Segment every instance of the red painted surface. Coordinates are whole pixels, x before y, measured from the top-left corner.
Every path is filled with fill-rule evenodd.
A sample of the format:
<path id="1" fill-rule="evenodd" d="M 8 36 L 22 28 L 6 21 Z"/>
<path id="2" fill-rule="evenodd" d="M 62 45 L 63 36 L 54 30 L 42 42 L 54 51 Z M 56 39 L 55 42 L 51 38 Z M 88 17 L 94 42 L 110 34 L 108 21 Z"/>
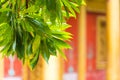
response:
<path id="1" fill-rule="evenodd" d="M 96 19 L 97 15 L 96 14 L 88 13 L 87 16 L 87 64 L 88 68 L 87 66 L 87 71 L 91 71 L 89 70 L 95 71 L 95 67 L 96 63 L 94 62 L 96 62 L 95 57 L 96 59 L 95 55 L 96 57 Z M 90 70 L 90 68 L 91 68 L 91 69 Z"/>
<path id="2" fill-rule="evenodd" d="M 87 74 L 86 72 L 87 76 L 86 78 L 88 78 L 85 80 L 106 80 L 105 77 L 105 70 L 97 70 L 96 67 L 96 30 L 97 32 L 96 26 L 97 28 L 96 23 L 97 23 L 96 20 L 98 16 L 103 15 L 103 14 L 89 13 L 87 13 L 87 43 L 86 41 L 87 45 Z"/>
<path id="3" fill-rule="evenodd" d="M 66 30 L 71 33 L 73 38 L 71 40 L 69 43 L 71 44 L 72 48 L 72 49 L 65 50 L 66 55 L 67 57 L 67 61 L 64 61 L 64 67 L 65 73 L 68 73 L 69 71 L 69 67 L 72 66 L 73 68 L 73 72 L 77 72 L 77 68 L 78 64 L 77 66 L 78 60 L 78 51 L 77 53 L 78 49 L 77 50 L 78 46 L 77 48 L 78 44 L 78 17 L 77 19 L 73 18 L 70 18 L 67 23 L 71 25 L 72 26 L 68 29 Z"/>
<path id="4" fill-rule="evenodd" d="M 10 76 L 8 72 L 9 72 L 10 66 L 10 62 L 9 58 L 6 58 L 5 56 L 4 61 L 4 77 L 22 77 L 22 64 L 20 60 L 18 60 L 15 56 L 14 65 L 15 75 L 14 76 Z"/>

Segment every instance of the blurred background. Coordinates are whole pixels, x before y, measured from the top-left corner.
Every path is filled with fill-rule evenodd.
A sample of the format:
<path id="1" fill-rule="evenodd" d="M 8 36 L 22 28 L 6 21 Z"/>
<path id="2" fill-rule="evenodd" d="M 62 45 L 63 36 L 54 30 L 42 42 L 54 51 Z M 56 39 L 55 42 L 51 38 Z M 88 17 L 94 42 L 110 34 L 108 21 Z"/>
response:
<path id="1" fill-rule="evenodd" d="M 3 60 L 1 57 L 0 66 L 0 80 L 119 80 L 116 75 L 120 75 L 120 65 L 119 67 L 120 55 L 120 46 L 119 48 L 120 40 L 120 27 L 120 23 L 119 25 L 120 19 L 120 12 L 119 14 L 120 5 L 119 0 L 86 0 L 86 6 L 82 6 L 79 15 L 78 13 L 76 18 L 72 18 L 72 17 L 66 22 L 72 26 L 67 30 L 67 31 L 73 34 L 73 38 L 72 38 L 70 43 L 69 43 L 72 47 L 72 49 L 64 50 L 65 53 L 67 57 L 67 60 L 65 60 L 60 56 L 58 55 L 57 57 L 51 56 L 48 65 L 41 57 L 38 64 L 34 70 L 32 72 L 26 65 L 22 65 L 22 61 L 18 60 L 16 56 L 12 57 L 10 56 L 9 58 L 5 57 Z M 109 75 L 113 75 L 112 77 Z"/>

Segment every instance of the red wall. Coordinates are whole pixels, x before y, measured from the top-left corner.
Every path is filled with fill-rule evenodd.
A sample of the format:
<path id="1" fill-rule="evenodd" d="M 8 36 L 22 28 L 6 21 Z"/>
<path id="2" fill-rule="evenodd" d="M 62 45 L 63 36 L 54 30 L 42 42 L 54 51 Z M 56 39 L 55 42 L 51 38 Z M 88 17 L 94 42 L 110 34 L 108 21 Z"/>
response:
<path id="1" fill-rule="evenodd" d="M 67 57 L 67 61 L 64 61 L 64 69 L 65 71 L 63 72 L 67 73 L 70 71 L 68 70 L 70 66 L 72 66 L 74 70 L 73 71 L 73 72 L 77 72 L 77 68 L 78 64 L 77 66 L 78 60 L 78 46 L 77 48 L 78 44 L 78 18 L 74 19 L 76 18 L 71 18 L 66 22 L 72 26 L 68 29 L 66 30 L 72 34 L 72 38 L 70 42 L 69 42 L 72 47 L 72 49 L 65 50 L 66 55 Z"/>
<path id="2" fill-rule="evenodd" d="M 87 80 L 106 80 L 105 77 L 105 70 L 97 70 L 96 67 L 96 35 L 97 37 L 96 33 L 97 29 L 95 28 L 97 27 L 96 24 L 97 22 L 96 21 L 98 16 L 103 15 L 105 14 L 91 13 L 88 12 L 87 15 L 87 43 L 86 41 L 87 45 Z"/>
<path id="3" fill-rule="evenodd" d="M 90 70 L 94 71 L 95 69 L 95 63 L 96 49 L 96 19 L 97 15 L 96 14 L 92 14 L 88 13 L 87 16 L 87 43 L 86 41 L 87 45 L 87 64 L 88 68 L 87 66 L 87 71 L 92 71 Z"/>
<path id="4" fill-rule="evenodd" d="M 9 58 L 5 57 L 4 60 L 4 77 L 22 77 L 22 62 L 21 61 L 16 58 L 18 57 L 15 57 L 14 64 L 13 65 L 15 73 L 15 75 L 11 76 L 9 74 L 10 65 L 10 61 Z"/>

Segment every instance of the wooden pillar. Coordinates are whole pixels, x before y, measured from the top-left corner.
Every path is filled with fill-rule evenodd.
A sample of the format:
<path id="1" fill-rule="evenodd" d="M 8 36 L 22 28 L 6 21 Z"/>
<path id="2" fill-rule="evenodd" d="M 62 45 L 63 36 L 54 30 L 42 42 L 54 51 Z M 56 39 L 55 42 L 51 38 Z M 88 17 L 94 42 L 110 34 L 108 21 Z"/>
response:
<path id="1" fill-rule="evenodd" d="M 119 10 L 119 0 L 108 0 L 107 7 L 107 22 L 108 38 L 108 54 L 107 58 L 108 56 L 107 71 L 107 80 L 120 80 L 119 76 L 120 76 L 119 72 L 120 72 L 120 69 L 119 71 L 120 67 L 119 65 L 120 63 L 120 27 L 119 22 L 120 24 L 119 15 L 120 13 L 119 12 L 120 8 Z"/>
<path id="2" fill-rule="evenodd" d="M 29 78 L 28 73 L 28 66 L 27 65 L 23 65 L 22 69 L 23 68 L 22 76 L 23 80 L 28 80 L 28 76 Z"/>
<path id="3" fill-rule="evenodd" d="M 57 56 L 51 56 L 50 61 L 49 59 L 49 63 L 45 62 L 45 61 L 41 56 L 38 63 L 34 70 L 32 71 L 27 67 L 29 66 L 24 65 L 23 68 L 23 80 L 62 80 L 63 71 L 62 58 L 59 56 L 55 57 Z"/>
<path id="4" fill-rule="evenodd" d="M 40 58 L 35 68 L 34 70 L 33 68 L 33 71 L 28 68 L 28 66 L 24 65 L 23 68 L 23 80 L 44 80 L 44 62 L 43 58 L 40 57 Z"/>
<path id="5" fill-rule="evenodd" d="M 49 61 L 48 65 L 45 61 L 44 74 L 44 80 L 63 80 L 62 77 L 62 73 L 63 71 L 61 63 L 62 61 L 61 62 L 61 57 L 59 56 L 55 57 L 57 56 L 51 56 L 49 60 Z"/>
<path id="6" fill-rule="evenodd" d="M 79 52 L 78 57 L 78 80 L 86 80 L 86 6 L 81 6 L 80 14 L 79 19 L 79 25 L 78 38 L 79 41 L 78 42 L 79 46 L 78 44 L 78 51 L 79 49 L 78 54 Z"/>
<path id="7" fill-rule="evenodd" d="M 4 61 L 3 63 L 4 59 L 4 57 L 2 60 L 2 55 L 0 53 L 0 60 L 1 58 L 0 65 L 0 80 L 3 80 L 4 76 Z"/>

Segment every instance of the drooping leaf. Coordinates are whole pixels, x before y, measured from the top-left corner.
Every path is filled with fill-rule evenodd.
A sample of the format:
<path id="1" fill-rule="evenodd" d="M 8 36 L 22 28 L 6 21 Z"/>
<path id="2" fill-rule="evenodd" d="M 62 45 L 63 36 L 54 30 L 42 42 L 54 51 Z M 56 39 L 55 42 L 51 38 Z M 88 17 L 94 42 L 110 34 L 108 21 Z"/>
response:
<path id="1" fill-rule="evenodd" d="M 39 59 L 39 53 L 37 53 L 33 56 L 35 57 L 31 59 L 30 62 L 30 68 L 33 69 L 34 69 L 35 65 L 36 66 Z"/>
<path id="2" fill-rule="evenodd" d="M 57 49 L 61 56 L 66 60 L 67 60 L 66 56 L 63 51 L 59 48 L 57 46 Z"/>
<path id="3" fill-rule="evenodd" d="M 57 51 L 55 46 L 54 41 L 50 40 L 52 39 L 47 39 L 46 43 L 48 47 L 48 51 L 50 54 L 51 55 L 57 56 Z M 51 45 L 52 44 L 54 45 Z"/>
<path id="4" fill-rule="evenodd" d="M 62 40 L 55 38 L 53 38 L 54 41 L 57 47 L 62 48 L 71 48 L 71 46 L 67 43 Z"/>
<path id="5" fill-rule="evenodd" d="M 36 35 L 32 44 L 32 50 L 34 54 L 39 48 L 41 43 L 39 42 L 41 42 L 40 37 L 39 35 Z"/>
<path id="6" fill-rule="evenodd" d="M 46 39 L 42 40 L 41 41 L 41 54 L 47 63 L 48 63 L 49 57 L 50 59 L 50 54 L 48 49 L 49 49 L 46 42 Z"/>
<path id="7" fill-rule="evenodd" d="M 11 11 L 11 9 L 7 8 L 2 8 L 1 10 L 0 8 L 0 12 Z"/>

